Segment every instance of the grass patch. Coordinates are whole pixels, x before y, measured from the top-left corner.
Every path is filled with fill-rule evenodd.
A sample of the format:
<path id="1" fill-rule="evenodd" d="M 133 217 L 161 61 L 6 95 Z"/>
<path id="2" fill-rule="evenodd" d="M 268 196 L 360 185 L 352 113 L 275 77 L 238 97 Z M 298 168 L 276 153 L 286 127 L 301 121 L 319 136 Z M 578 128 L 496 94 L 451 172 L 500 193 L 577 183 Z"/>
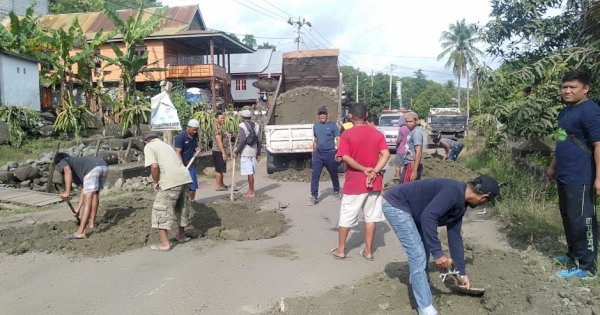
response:
<path id="1" fill-rule="evenodd" d="M 534 245 L 540 250 L 551 253 L 561 248 L 564 241 L 564 233 L 558 207 L 558 195 L 555 185 L 537 180 L 517 165 L 508 151 L 492 154 L 484 152 L 473 152 L 461 158 L 461 162 L 467 167 L 480 173 L 489 175 L 497 179 L 501 186 L 501 199 L 497 206 L 498 216 L 506 225 L 506 233 L 515 241 L 513 245 L 519 243 L 523 246 Z"/>
<path id="2" fill-rule="evenodd" d="M 60 142 L 63 149 L 65 141 L 56 139 L 47 138 L 45 139 L 36 139 L 28 141 L 19 148 L 15 148 L 9 145 L 0 145 L 0 167 L 11 161 L 16 162 L 23 162 L 29 159 L 39 159 L 45 152 L 53 151 L 57 143 Z"/>

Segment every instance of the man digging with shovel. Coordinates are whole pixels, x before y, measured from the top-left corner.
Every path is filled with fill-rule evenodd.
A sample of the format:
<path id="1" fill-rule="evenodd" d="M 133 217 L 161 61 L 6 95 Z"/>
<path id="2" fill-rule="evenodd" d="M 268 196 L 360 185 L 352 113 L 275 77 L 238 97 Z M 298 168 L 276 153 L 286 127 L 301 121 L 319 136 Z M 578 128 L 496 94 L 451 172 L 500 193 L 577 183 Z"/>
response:
<path id="1" fill-rule="evenodd" d="M 417 305 L 419 314 L 438 314 L 432 303 L 432 297 L 427 275 L 427 264 L 430 253 L 434 256 L 435 264 L 444 271 L 449 270 L 453 267 L 453 261 L 458 272 L 459 290 L 466 293 L 471 293 L 470 282 L 465 270 L 463 239 L 461 235 L 462 220 L 468 206 L 473 207 L 480 205 L 488 201 L 494 202 L 500 194 L 499 185 L 494 179 L 488 176 L 481 176 L 467 183 L 449 179 L 427 179 L 394 186 L 385 193 L 382 207 L 385 216 L 407 253 L 410 273 L 410 282 Z M 446 226 L 449 246 L 452 259 L 443 252 L 437 232 L 438 226 Z"/>
<path id="2" fill-rule="evenodd" d="M 64 190 L 59 197 L 63 200 L 67 200 L 70 206 L 69 198 L 72 187 L 72 183 L 82 186 L 79 204 L 76 211 L 72 208 L 73 213 L 79 222 L 79 228 L 73 233 L 68 236 L 67 239 L 74 240 L 82 239 L 86 237 L 86 230 L 89 221 L 89 227 L 92 231 L 96 228 L 95 221 L 99 204 L 99 191 L 103 188 L 108 170 L 106 162 L 101 157 L 71 157 L 67 154 L 63 152 L 58 152 L 55 157 L 54 162 L 57 166 L 57 170 L 62 173 L 64 181 Z"/>

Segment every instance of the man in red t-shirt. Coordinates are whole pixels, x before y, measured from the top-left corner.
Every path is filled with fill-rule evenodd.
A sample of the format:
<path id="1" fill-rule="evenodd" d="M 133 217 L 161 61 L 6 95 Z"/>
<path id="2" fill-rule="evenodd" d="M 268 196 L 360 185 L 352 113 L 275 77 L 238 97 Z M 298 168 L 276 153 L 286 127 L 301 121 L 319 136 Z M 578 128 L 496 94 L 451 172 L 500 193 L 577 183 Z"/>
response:
<path id="1" fill-rule="evenodd" d="M 371 247 L 374 239 L 376 223 L 385 220 L 381 206 L 381 193 L 383 185 L 383 176 L 379 173 L 387 163 L 390 154 L 384 137 L 382 133 L 366 124 L 366 107 L 362 104 L 354 104 L 351 109 L 353 128 L 347 130 L 341 135 L 337 153 L 347 165 L 338 227 L 339 237 L 339 243 L 337 248 L 331 250 L 332 255 L 338 259 L 346 258 L 345 245 L 350 228 L 357 225 L 359 212 L 363 209 L 365 224 L 365 247 L 359 254 L 367 260 L 373 260 Z"/>

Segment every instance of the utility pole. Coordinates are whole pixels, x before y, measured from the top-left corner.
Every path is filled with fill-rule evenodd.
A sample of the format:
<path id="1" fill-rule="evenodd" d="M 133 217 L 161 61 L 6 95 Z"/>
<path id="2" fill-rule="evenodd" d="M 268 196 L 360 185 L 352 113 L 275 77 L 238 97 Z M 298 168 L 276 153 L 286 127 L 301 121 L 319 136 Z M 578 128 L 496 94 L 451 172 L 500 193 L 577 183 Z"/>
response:
<path id="1" fill-rule="evenodd" d="M 392 97 L 392 81 L 393 73 L 395 66 L 396 65 L 392 64 L 390 66 L 389 91 L 389 102 L 388 109 L 392 110 L 391 109 Z"/>
<path id="2" fill-rule="evenodd" d="M 355 100 L 357 104 L 359 101 L 359 73 L 361 72 L 358 72 L 356 78 L 356 95 Z"/>
<path id="3" fill-rule="evenodd" d="M 371 104 L 373 100 L 373 94 L 374 94 L 373 90 L 374 84 L 373 69 L 371 72 L 371 96 L 370 100 Z"/>
<path id="4" fill-rule="evenodd" d="M 291 16 L 287 22 L 288 24 L 293 26 L 297 26 L 297 31 L 296 29 L 297 34 L 297 38 L 295 40 L 297 44 L 297 49 L 299 52 L 299 48 L 301 37 L 301 28 L 305 25 L 309 26 L 307 27 L 312 27 L 311 23 L 304 18 L 300 18 L 299 16 L 297 21 L 292 20 Z"/>
<path id="5" fill-rule="evenodd" d="M 397 80 L 396 82 L 397 86 L 397 93 L 399 101 L 399 108 L 401 108 L 403 107 L 402 100 L 402 82 L 401 80 Z"/>

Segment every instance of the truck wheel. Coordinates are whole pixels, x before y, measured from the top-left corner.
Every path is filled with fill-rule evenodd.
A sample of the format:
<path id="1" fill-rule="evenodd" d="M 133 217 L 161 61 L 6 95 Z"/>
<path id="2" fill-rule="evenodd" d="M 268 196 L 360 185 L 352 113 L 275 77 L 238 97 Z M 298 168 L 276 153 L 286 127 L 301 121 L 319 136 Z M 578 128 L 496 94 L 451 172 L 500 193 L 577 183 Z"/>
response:
<path id="1" fill-rule="evenodd" d="M 272 154 L 269 152 L 267 152 L 267 174 L 273 174 L 276 170 L 277 172 L 277 168 L 275 164 L 276 157 Z"/>

